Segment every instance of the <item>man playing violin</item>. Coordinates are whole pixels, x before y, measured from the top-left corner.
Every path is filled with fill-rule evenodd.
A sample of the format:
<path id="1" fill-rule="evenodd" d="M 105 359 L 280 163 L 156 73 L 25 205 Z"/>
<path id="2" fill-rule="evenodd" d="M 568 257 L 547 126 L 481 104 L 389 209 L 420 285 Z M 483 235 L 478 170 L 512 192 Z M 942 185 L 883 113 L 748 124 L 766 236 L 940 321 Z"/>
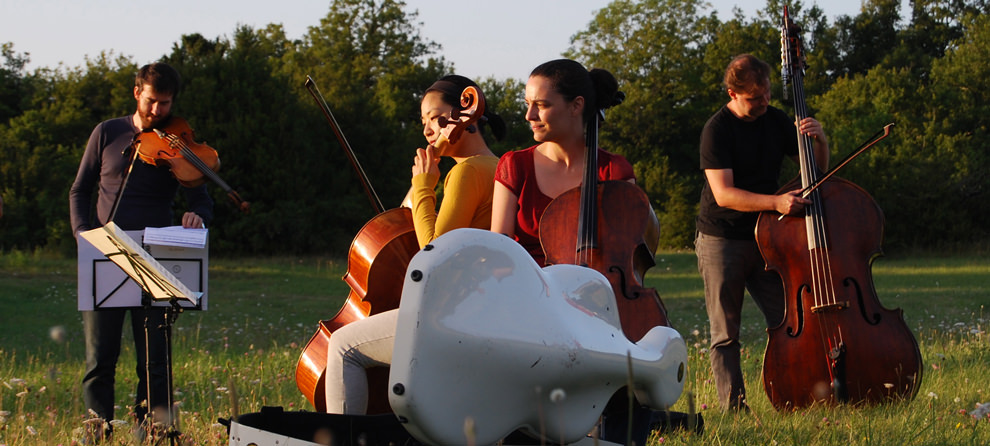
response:
<path id="1" fill-rule="evenodd" d="M 69 194 L 71 224 L 75 234 L 106 224 L 112 219 L 123 230 L 142 230 L 148 227 L 161 227 L 173 225 L 173 202 L 180 186 L 168 168 L 134 161 L 132 144 L 135 137 L 144 130 L 158 127 L 168 121 L 181 82 L 177 70 L 164 63 L 154 63 L 141 67 L 136 76 L 133 91 L 137 110 L 131 115 L 111 119 L 98 124 L 91 134 L 82 157 L 78 172 Z M 90 432 L 98 442 L 112 432 L 110 421 L 114 419 L 114 397 L 115 370 L 121 347 L 121 336 L 126 313 L 130 311 L 130 323 L 135 343 L 138 382 L 135 393 L 134 414 L 140 427 L 150 412 L 161 411 L 167 415 L 167 332 L 158 321 L 164 321 L 164 308 L 122 308 L 83 312 L 86 353 L 86 370 L 83 380 L 83 393 L 86 408 L 104 420 L 102 429 Z M 191 188 L 182 187 L 189 210 L 181 215 L 181 225 L 188 228 L 204 227 L 213 217 L 213 202 L 204 186 Z M 98 189 L 94 216 L 93 190 Z"/>
<path id="2" fill-rule="evenodd" d="M 747 410 L 744 382 L 740 364 L 740 320 L 744 291 L 748 290 L 765 317 L 768 327 L 775 327 L 782 321 L 784 309 L 783 287 L 781 279 L 775 272 L 767 271 L 755 239 L 754 231 L 759 211 L 776 211 L 786 215 L 796 214 L 812 202 L 799 196 L 799 190 L 777 194 L 781 163 L 785 156 L 797 160 L 798 146 L 795 125 L 800 132 L 814 138 L 814 153 L 819 166 L 827 166 L 829 151 L 827 140 L 820 123 L 811 117 L 795 123 L 781 110 L 770 105 L 770 66 L 749 53 L 734 57 L 727 67 L 723 81 L 730 101 L 710 118 L 703 129 L 700 142 L 700 159 L 705 178 L 696 225 L 697 231 L 695 245 L 699 269 L 705 285 L 706 307 L 710 323 L 710 356 L 719 401 L 724 410 Z"/>

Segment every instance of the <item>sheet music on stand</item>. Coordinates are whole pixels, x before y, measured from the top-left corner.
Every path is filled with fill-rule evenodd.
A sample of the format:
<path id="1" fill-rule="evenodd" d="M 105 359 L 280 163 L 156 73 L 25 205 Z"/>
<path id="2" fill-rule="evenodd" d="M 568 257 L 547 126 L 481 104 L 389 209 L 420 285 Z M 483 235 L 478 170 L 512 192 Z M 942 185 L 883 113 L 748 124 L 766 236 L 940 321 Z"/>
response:
<path id="1" fill-rule="evenodd" d="M 155 301 L 168 302 L 175 299 L 188 301 L 197 306 L 203 293 L 198 291 L 193 291 L 184 284 L 147 252 L 143 249 L 141 245 L 112 222 L 102 227 L 80 233 L 82 237 L 100 251 L 108 259 L 114 263 L 135 282 Z"/>

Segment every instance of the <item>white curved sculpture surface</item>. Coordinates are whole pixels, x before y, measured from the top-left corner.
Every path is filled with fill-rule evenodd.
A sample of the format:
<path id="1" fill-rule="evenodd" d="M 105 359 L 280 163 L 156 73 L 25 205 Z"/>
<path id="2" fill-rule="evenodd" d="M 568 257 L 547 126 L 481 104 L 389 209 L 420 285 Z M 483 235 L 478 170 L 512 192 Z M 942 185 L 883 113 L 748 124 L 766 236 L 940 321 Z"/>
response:
<path id="1" fill-rule="evenodd" d="M 441 236 L 411 259 L 404 283 L 389 383 L 391 407 L 410 432 L 422 442 L 434 444 L 493 444 L 518 428 L 552 442 L 571 443 L 588 435 L 611 396 L 628 382 L 630 359 L 633 387 L 640 402 L 660 410 L 671 407 L 683 391 L 687 347 L 678 332 L 668 327 L 653 327 L 639 343 L 631 343 L 622 333 L 613 292 L 606 278 L 592 269 L 571 265 L 556 265 L 541 269 L 521 246 L 506 236 L 476 229 L 458 229 Z"/>

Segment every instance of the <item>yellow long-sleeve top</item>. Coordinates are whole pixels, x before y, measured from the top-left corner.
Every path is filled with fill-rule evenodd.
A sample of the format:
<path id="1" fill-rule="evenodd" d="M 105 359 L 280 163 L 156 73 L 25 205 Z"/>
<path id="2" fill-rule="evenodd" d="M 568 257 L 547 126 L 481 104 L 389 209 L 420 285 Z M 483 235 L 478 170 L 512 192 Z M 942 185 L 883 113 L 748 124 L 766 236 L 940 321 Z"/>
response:
<path id="1" fill-rule="evenodd" d="M 454 165 L 448 173 L 444 182 L 442 203 L 438 212 L 436 205 L 437 200 L 435 188 L 439 179 L 437 175 L 423 173 L 412 177 L 411 202 L 414 226 L 418 241 L 421 247 L 448 231 L 466 227 L 484 229 L 490 229 L 494 176 L 498 160 L 495 156 L 479 155 L 474 156 Z"/>

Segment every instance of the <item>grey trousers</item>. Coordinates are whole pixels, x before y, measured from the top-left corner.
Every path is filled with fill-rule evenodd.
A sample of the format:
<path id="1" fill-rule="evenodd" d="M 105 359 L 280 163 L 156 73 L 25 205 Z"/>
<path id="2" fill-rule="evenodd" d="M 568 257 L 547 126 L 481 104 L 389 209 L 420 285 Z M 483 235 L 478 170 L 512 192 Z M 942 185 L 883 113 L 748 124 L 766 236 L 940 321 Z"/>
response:
<path id="1" fill-rule="evenodd" d="M 325 392 L 327 412 L 343 414 L 365 414 L 368 406 L 368 382 L 366 369 L 378 366 L 387 366 L 391 364 L 398 312 L 397 309 L 376 314 L 364 319 L 347 324 L 332 333 L 328 345 Z"/>
<path id="2" fill-rule="evenodd" d="M 781 278 L 774 272 L 765 270 L 765 263 L 754 240 L 736 240 L 708 235 L 699 232 L 694 243 L 698 262 L 698 268 L 704 282 L 706 306 L 710 324 L 710 358 L 720 405 L 725 409 L 746 408 L 746 393 L 740 362 L 740 322 L 745 289 L 749 292 L 764 315 L 768 327 L 776 327 L 783 319 L 785 305 Z"/>

